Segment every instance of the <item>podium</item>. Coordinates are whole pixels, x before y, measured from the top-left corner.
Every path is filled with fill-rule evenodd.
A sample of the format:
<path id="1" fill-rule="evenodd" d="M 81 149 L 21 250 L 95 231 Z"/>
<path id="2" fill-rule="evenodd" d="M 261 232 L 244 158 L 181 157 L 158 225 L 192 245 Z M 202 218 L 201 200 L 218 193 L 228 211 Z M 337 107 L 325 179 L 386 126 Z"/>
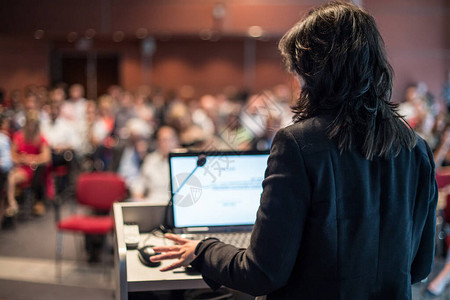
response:
<path id="1" fill-rule="evenodd" d="M 114 262 L 116 286 L 116 300 L 127 300 L 130 292 L 173 290 L 200 289 L 208 287 L 200 275 L 188 275 L 181 269 L 164 272 L 158 270 L 163 266 L 171 264 L 174 261 L 163 261 L 160 267 L 147 267 L 140 262 L 138 256 L 138 251 L 135 249 L 131 250 L 126 248 L 124 233 L 124 224 L 133 223 L 138 225 L 141 233 L 141 244 L 150 245 L 168 245 L 173 243 L 160 236 L 156 236 L 150 233 L 152 229 L 156 228 L 163 223 L 166 212 L 166 204 L 152 204 L 140 202 L 123 202 L 113 204 L 113 209 L 115 225 L 114 256 Z"/>

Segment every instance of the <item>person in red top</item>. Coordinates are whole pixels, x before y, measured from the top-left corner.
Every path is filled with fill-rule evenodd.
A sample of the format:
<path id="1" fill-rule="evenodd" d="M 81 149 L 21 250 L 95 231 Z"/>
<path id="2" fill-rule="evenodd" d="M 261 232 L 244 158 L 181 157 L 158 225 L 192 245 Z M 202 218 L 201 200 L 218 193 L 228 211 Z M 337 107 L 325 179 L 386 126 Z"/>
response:
<path id="1" fill-rule="evenodd" d="M 51 159 L 51 153 L 50 148 L 47 142 L 40 133 L 39 124 L 39 112 L 35 110 L 32 110 L 26 113 L 26 122 L 24 128 L 16 133 L 13 137 L 11 147 L 11 154 L 13 162 L 15 166 L 10 172 L 8 178 L 8 189 L 7 193 L 9 206 L 6 211 L 7 216 L 15 216 L 18 212 L 18 205 L 15 198 L 16 188 L 19 184 L 25 184 L 30 183 L 34 173 L 38 166 L 48 164 Z"/>

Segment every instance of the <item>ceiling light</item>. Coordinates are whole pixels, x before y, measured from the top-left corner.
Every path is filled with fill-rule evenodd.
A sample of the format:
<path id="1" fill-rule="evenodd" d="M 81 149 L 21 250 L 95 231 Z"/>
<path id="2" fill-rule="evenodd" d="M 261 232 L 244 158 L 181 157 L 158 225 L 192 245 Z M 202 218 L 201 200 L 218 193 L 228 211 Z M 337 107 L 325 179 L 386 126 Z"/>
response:
<path id="1" fill-rule="evenodd" d="M 85 33 L 85 37 L 88 39 L 92 39 L 95 36 L 96 32 L 94 29 L 90 28 L 91 29 L 87 29 Z"/>
<path id="2" fill-rule="evenodd" d="M 144 39 L 146 38 L 148 34 L 148 30 L 145 28 L 141 28 L 137 29 L 136 33 L 136 37 L 139 39 Z"/>
<path id="3" fill-rule="evenodd" d="M 75 32 L 69 32 L 67 35 L 67 40 L 70 44 L 71 43 L 75 42 L 78 36 L 79 35 Z"/>
<path id="4" fill-rule="evenodd" d="M 199 32 L 199 36 L 201 40 L 210 40 L 213 34 L 212 30 L 208 29 L 204 29 Z"/>
<path id="5" fill-rule="evenodd" d="M 248 30 L 248 34 L 250 37 L 257 38 L 261 37 L 263 34 L 264 33 L 262 28 L 259 26 L 250 26 Z"/>
<path id="6" fill-rule="evenodd" d="M 112 38 L 114 42 L 119 42 L 123 41 L 123 40 L 125 36 L 124 32 L 122 31 L 115 31 Z"/>
<path id="7" fill-rule="evenodd" d="M 45 34 L 44 30 L 40 29 L 39 29 L 35 31 L 34 34 L 34 38 L 38 40 L 43 38 L 44 34 Z"/>

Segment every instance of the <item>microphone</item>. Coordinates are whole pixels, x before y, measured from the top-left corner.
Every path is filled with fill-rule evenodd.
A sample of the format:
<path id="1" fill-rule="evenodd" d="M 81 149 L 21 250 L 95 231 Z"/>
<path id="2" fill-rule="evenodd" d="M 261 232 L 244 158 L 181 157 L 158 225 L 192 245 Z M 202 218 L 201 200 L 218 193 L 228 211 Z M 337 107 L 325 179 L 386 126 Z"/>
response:
<path id="1" fill-rule="evenodd" d="M 168 224 L 169 212 L 169 207 L 173 207 L 173 200 L 174 198 L 184 186 L 193 175 L 199 167 L 203 167 L 206 164 L 207 160 L 207 156 L 204 154 L 200 154 L 197 159 L 196 166 L 182 182 L 179 186 L 175 192 L 173 192 L 167 206 L 166 205 L 165 222 L 165 226 L 163 227 L 167 228 L 171 225 Z"/>
<path id="2" fill-rule="evenodd" d="M 175 192 L 172 194 L 171 199 L 172 201 L 174 197 L 182 188 L 192 176 L 198 168 L 198 167 L 202 167 L 205 165 L 206 161 L 206 156 L 205 154 L 201 154 L 200 156 L 199 154 L 197 161 L 196 166 L 182 182 Z"/>
<path id="3" fill-rule="evenodd" d="M 201 167 L 205 165 L 206 161 L 207 161 L 206 156 L 205 154 L 201 154 L 198 156 L 197 165 L 197 166 Z"/>

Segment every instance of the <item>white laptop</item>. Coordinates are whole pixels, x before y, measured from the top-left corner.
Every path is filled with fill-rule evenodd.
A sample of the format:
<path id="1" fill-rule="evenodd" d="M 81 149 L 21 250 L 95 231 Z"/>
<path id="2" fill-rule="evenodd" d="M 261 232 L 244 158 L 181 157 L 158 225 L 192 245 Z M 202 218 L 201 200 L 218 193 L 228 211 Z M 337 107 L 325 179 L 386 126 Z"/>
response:
<path id="1" fill-rule="evenodd" d="M 244 248 L 248 246 L 251 231 L 256 218 L 257 211 L 259 207 L 263 180 L 269 152 L 251 151 L 232 152 L 224 151 L 222 152 L 184 152 L 170 153 L 169 158 L 172 200 L 173 226 L 175 233 L 182 234 L 190 238 L 199 239 L 207 237 L 217 237 L 223 241 Z"/>

